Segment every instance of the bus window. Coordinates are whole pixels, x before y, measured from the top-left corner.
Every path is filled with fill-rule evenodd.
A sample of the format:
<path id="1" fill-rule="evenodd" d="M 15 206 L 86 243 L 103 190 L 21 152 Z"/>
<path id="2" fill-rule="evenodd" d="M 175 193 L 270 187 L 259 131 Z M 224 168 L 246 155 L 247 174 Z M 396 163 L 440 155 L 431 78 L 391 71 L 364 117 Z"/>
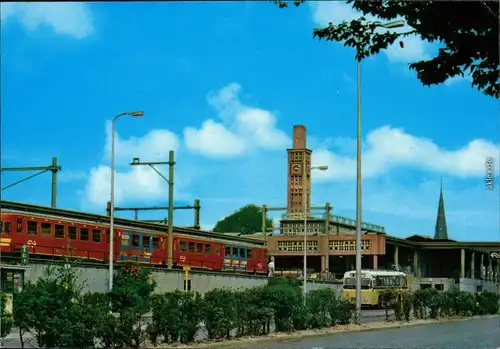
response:
<path id="1" fill-rule="evenodd" d="M 195 252 L 195 243 L 193 242 L 189 242 L 188 247 L 188 252 Z"/>
<path id="2" fill-rule="evenodd" d="M 153 248 L 157 248 L 156 249 L 160 248 L 160 238 L 156 237 L 153 237 Z"/>
<path id="3" fill-rule="evenodd" d="M 65 236 L 65 226 L 60 224 L 55 224 L 55 238 L 64 238 Z"/>
<path id="4" fill-rule="evenodd" d="M 68 229 L 68 235 L 69 239 L 74 240 L 78 239 L 77 238 L 77 228 L 73 226 L 69 226 Z"/>
<path id="5" fill-rule="evenodd" d="M 182 252 L 186 252 L 187 250 L 187 245 L 186 241 L 180 241 L 180 251 Z"/>
<path id="6" fill-rule="evenodd" d="M 21 218 L 17 218 L 17 231 L 18 233 L 22 232 L 22 227 L 23 219 Z"/>
<path id="7" fill-rule="evenodd" d="M 229 246 L 226 246 L 225 251 L 225 256 L 231 256 L 232 252 L 231 250 L 233 249 Z"/>
<path id="8" fill-rule="evenodd" d="M 196 253 L 202 253 L 203 251 L 203 244 L 201 243 L 197 243 L 196 246 Z"/>
<path id="9" fill-rule="evenodd" d="M 211 253 L 211 245 L 209 244 L 205 244 L 205 254 L 210 255 Z"/>
<path id="10" fill-rule="evenodd" d="M 80 240 L 83 241 L 88 241 L 89 239 L 89 229 L 87 228 L 80 228 Z"/>
<path id="11" fill-rule="evenodd" d="M 41 235 L 47 236 L 51 236 L 52 229 L 52 225 L 51 223 L 43 222 L 41 224 Z"/>
<path id="12" fill-rule="evenodd" d="M 38 222 L 34 221 L 28 221 L 27 224 L 27 233 L 30 235 L 37 235 L 38 226 Z"/>

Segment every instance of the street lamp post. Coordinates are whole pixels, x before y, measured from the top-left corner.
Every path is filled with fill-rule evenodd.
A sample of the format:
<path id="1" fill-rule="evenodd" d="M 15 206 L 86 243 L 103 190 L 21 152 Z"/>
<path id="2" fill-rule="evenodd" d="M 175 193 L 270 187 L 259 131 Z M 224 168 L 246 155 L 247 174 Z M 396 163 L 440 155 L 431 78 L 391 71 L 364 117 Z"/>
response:
<path id="1" fill-rule="evenodd" d="M 112 125 L 111 156 L 111 173 L 110 184 L 111 188 L 110 199 L 110 227 L 109 250 L 109 291 L 111 292 L 113 288 L 113 273 L 114 251 L 114 202 L 115 160 L 115 136 L 116 122 L 121 116 L 142 117 L 145 113 L 142 111 L 133 111 L 131 112 L 123 112 L 115 116 L 112 121 Z"/>
<path id="2" fill-rule="evenodd" d="M 304 268 L 303 272 L 304 278 L 303 284 L 304 306 L 306 301 L 307 285 L 307 226 L 307 175 L 309 171 L 306 167 L 305 155 L 304 153 L 303 170 L 303 199 L 304 221 L 304 249 L 303 262 Z M 328 170 L 328 166 L 315 166 L 310 168 L 310 171 L 315 170 L 325 171 Z"/>
<path id="3" fill-rule="evenodd" d="M 361 249 L 362 233 L 361 229 L 362 223 L 362 140 L 361 117 L 361 62 L 358 58 L 357 63 L 357 162 L 356 185 L 356 264 L 356 311 L 355 315 L 357 324 L 360 324 L 361 308 L 362 295 L 361 290 L 361 270 L 362 262 L 361 257 L 362 253 Z M 400 20 L 387 23 L 375 22 L 372 24 L 376 27 L 390 29 L 402 27 L 405 25 L 405 21 Z"/>

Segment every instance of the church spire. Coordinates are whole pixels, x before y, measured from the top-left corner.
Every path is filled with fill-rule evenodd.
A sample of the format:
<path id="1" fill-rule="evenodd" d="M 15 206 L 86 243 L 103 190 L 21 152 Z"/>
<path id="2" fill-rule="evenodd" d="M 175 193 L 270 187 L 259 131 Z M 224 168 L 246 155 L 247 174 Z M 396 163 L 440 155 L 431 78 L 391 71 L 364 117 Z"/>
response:
<path id="1" fill-rule="evenodd" d="M 438 208 L 436 224 L 435 229 L 435 234 L 434 239 L 448 240 L 445 212 L 443 194 L 442 179 L 441 177 L 441 181 L 440 194 Z"/>

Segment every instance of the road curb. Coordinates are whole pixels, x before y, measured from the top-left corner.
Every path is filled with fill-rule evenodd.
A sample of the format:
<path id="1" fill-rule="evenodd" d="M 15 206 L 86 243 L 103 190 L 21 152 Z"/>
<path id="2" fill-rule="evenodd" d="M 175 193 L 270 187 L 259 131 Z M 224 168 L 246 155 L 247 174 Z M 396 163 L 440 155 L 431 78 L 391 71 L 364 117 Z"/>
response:
<path id="1" fill-rule="evenodd" d="M 470 321 L 480 319 L 500 318 L 500 314 L 495 315 L 489 315 L 464 318 L 450 318 L 417 320 L 410 322 L 399 323 L 393 322 L 374 322 L 367 324 L 358 326 L 354 325 L 346 325 L 353 327 L 341 328 L 338 327 L 321 330 L 311 330 L 294 332 L 289 334 L 284 333 L 272 334 L 268 336 L 250 337 L 217 342 L 199 343 L 191 345 L 176 345 L 164 346 L 160 345 L 156 348 L 167 349 L 174 349 L 188 348 L 192 349 L 225 348 L 236 348 L 251 344 L 258 344 L 264 342 L 270 342 L 274 341 L 279 342 L 316 337 L 328 336 L 340 334 L 344 334 L 356 332 L 371 332 L 383 330 L 413 327 L 439 323 L 438 324 Z M 379 325 L 375 327 L 372 325 Z"/>

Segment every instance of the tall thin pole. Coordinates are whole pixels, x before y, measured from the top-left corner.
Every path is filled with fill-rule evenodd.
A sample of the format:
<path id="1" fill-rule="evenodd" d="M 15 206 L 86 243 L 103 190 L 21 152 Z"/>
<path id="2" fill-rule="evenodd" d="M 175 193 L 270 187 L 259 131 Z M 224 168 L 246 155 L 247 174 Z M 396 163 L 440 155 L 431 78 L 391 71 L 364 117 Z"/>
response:
<path id="1" fill-rule="evenodd" d="M 115 135 L 116 121 L 119 116 L 116 116 L 112 122 L 112 129 L 111 152 L 111 172 L 110 185 L 111 189 L 110 198 L 110 229 L 109 252 L 109 291 L 111 292 L 113 288 L 113 273 L 114 251 L 114 204 L 115 168 Z"/>
<path id="2" fill-rule="evenodd" d="M 174 151 L 170 149 L 169 156 L 169 172 L 168 183 L 169 187 L 168 192 L 168 249 L 168 258 L 167 263 L 168 269 L 172 269 L 173 263 L 173 216 L 174 194 L 174 164 L 175 166 L 174 157 Z"/>
<path id="3" fill-rule="evenodd" d="M 303 283 L 303 287 L 304 305 L 306 305 L 307 281 L 307 223 L 307 183 L 306 176 L 307 178 L 306 159 L 306 153 L 304 150 L 303 157 L 303 180 L 302 189 L 303 199 L 304 229 L 304 240 L 303 245 L 304 243 L 303 268 L 304 266 L 303 274 L 304 278 Z"/>
<path id="4" fill-rule="evenodd" d="M 362 234 L 361 230 L 362 212 L 362 145 L 361 118 L 361 63 L 359 59 L 357 62 L 357 162 L 356 185 L 356 315 L 356 323 L 360 325 L 362 295 L 361 290 L 361 242 Z"/>
<path id="5" fill-rule="evenodd" d="M 51 173 L 52 171 L 51 191 L 51 207 L 55 208 L 56 207 L 57 187 L 57 174 L 58 170 L 57 157 L 53 157 L 52 160 L 52 168 Z"/>

